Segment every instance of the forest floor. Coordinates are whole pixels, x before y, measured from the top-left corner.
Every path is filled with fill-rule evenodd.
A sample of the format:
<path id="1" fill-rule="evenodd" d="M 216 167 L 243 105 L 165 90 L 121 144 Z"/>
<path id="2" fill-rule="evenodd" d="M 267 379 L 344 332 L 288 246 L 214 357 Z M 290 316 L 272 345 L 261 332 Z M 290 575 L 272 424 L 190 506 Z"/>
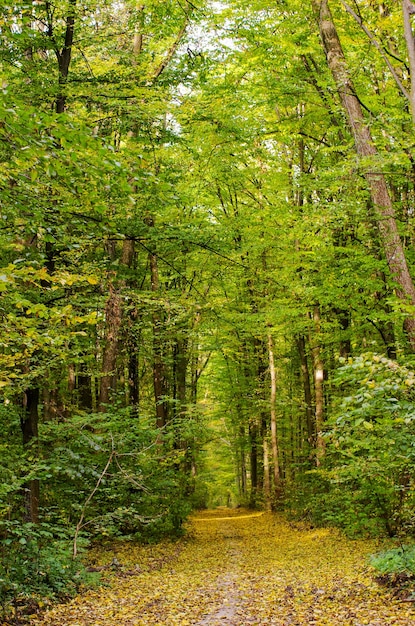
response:
<path id="1" fill-rule="evenodd" d="M 164 542 L 155 546 L 142 546 L 119 543 L 110 551 L 92 553 L 96 564 L 114 564 L 104 570 L 108 576 L 105 586 L 79 596 L 67 604 L 54 607 L 41 618 L 32 622 L 35 626 L 213 626 L 226 624 L 237 626 L 251 625 L 270 626 L 388 626 L 392 625 L 415 626 L 415 603 L 406 602 L 375 582 L 366 557 L 377 549 L 375 542 L 348 540 L 339 533 L 325 529 L 306 529 L 273 515 L 226 509 L 205 512 L 192 517 L 186 538 L 176 542 Z"/>

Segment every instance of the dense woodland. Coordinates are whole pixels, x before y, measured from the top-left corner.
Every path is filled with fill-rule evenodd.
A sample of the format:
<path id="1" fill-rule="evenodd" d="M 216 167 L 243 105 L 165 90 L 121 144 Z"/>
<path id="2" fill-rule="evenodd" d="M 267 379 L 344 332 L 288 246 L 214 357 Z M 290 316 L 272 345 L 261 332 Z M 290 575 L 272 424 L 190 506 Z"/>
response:
<path id="1" fill-rule="evenodd" d="M 79 567 L 72 559 L 91 541 L 122 537 L 150 542 L 179 531 L 191 509 L 222 505 L 277 509 L 314 524 L 341 526 L 351 535 L 412 535 L 415 506 L 415 223 L 415 4 L 388 0 L 239 1 L 213 2 L 206 0 L 91 1 L 3 0 L 0 6 L 0 252 L 0 430 L 0 594 L 4 601 L 26 590 L 57 593 L 79 583 Z"/>

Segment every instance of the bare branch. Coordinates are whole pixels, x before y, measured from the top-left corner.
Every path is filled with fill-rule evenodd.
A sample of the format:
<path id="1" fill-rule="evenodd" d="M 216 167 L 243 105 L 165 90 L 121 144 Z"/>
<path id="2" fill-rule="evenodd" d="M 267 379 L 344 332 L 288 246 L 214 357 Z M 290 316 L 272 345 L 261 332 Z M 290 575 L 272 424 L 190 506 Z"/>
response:
<path id="1" fill-rule="evenodd" d="M 113 459 L 116 455 L 116 451 L 114 448 L 114 442 L 112 442 L 112 450 L 104 469 L 101 474 L 94 488 L 86 500 L 82 508 L 81 515 L 76 527 L 75 532 L 73 546 L 73 558 L 75 559 L 77 555 L 77 541 L 79 534 L 80 530 L 85 526 L 84 521 L 86 509 L 88 505 L 97 491 L 112 462 Z"/>

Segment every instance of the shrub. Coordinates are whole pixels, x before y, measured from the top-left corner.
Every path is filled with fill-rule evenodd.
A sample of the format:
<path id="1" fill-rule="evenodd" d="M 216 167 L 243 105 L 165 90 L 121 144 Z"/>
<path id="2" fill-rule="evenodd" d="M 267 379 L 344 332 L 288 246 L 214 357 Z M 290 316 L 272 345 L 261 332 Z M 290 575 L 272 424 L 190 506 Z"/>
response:
<path id="1" fill-rule="evenodd" d="M 400 547 L 387 550 L 371 556 L 370 561 L 371 565 L 382 575 L 388 575 L 405 574 L 411 576 L 415 576 L 415 546 L 402 545 Z"/>
<path id="2" fill-rule="evenodd" d="M 71 542 L 66 530 L 53 528 L 48 523 L 41 523 L 37 525 L 30 523 L 21 523 L 14 521 L 3 521 L 0 525 L 0 601 L 3 608 L 3 616 L 7 615 L 10 605 L 24 604 L 35 599 L 60 599 L 73 596 L 82 585 L 96 584 L 97 578 L 87 573 L 81 561 L 72 559 Z"/>
<path id="3" fill-rule="evenodd" d="M 339 488 L 345 500 L 353 505 L 349 507 L 350 513 L 360 518 L 365 526 L 372 520 L 374 529 L 382 530 L 391 536 L 399 532 L 412 530 L 415 505 L 414 493 L 415 448 L 413 444 L 415 433 L 415 372 L 383 356 L 368 354 L 348 361 L 337 372 L 334 382 L 340 393 L 328 422 L 327 443 L 327 455 L 324 470 L 334 489 Z"/>

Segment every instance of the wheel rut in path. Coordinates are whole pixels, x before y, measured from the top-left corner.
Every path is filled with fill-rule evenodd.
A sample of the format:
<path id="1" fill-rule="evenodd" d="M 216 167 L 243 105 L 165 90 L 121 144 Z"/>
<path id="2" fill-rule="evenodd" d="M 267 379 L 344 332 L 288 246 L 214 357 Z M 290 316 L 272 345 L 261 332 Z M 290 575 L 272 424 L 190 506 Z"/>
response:
<path id="1" fill-rule="evenodd" d="M 114 559 L 121 564 L 106 582 L 106 586 L 79 596 L 67 604 L 55 607 L 40 619 L 30 622 L 35 626 L 215 626 L 221 624 L 240 626 L 253 624 L 266 626 L 415 626 L 415 608 L 413 604 L 400 602 L 373 581 L 366 557 L 377 549 L 374 542 L 347 540 L 339 533 L 325 529 L 309 530 L 291 525 L 281 517 L 244 511 L 224 511 L 202 512 L 190 521 L 188 536 L 178 542 L 164 542 L 156 546 L 138 546 L 120 543 L 113 546 L 113 551 L 91 554 L 97 563 L 109 563 Z"/>

